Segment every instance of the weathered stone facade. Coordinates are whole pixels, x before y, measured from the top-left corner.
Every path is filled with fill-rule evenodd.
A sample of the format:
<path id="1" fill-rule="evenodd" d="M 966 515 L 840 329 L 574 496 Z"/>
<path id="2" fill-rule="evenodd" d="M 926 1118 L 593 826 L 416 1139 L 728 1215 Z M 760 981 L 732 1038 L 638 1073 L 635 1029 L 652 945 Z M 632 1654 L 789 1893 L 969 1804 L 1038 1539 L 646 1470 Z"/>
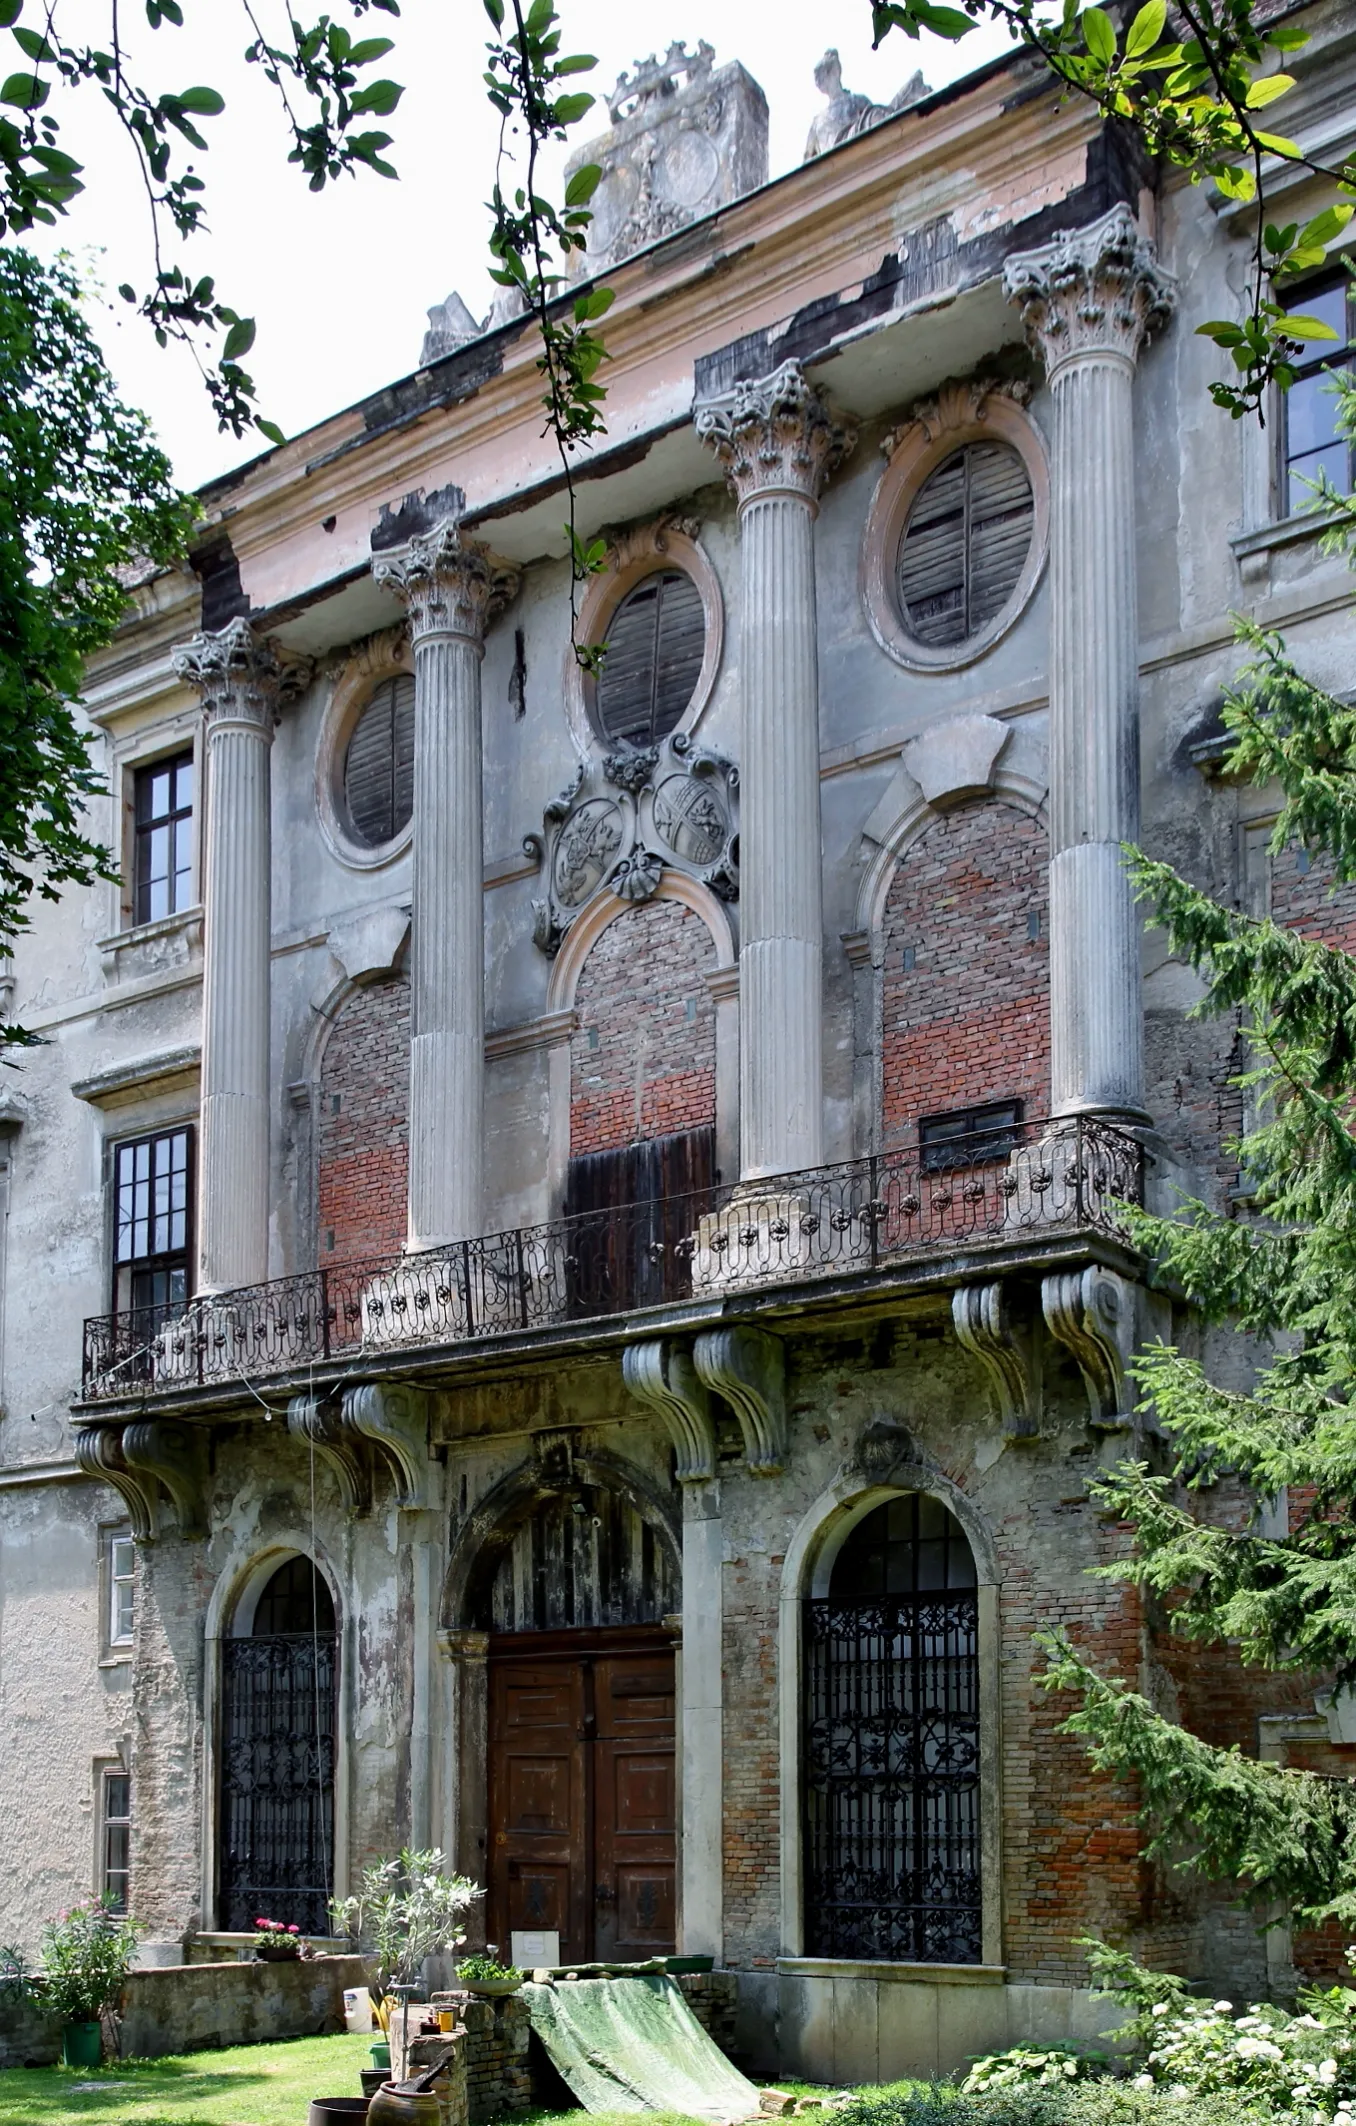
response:
<path id="1" fill-rule="evenodd" d="M 162 1958 L 254 1894 L 311 1906 L 403 1843 L 437 1844 L 489 1890 L 477 1938 L 556 1930 L 568 1959 L 707 1956 L 751 2066 L 841 2080 L 931 2072 L 998 2042 L 1096 2031 L 1077 1935 L 1103 1931 L 1241 1996 L 1331 1962 L 1332 1943 L 1260 1937 L 1217 1896 L 1139 1860 L 1133 1795 L 1094 1775 L 1033 1676 L 1032 1631 L 1057 1622 L 1212 1739 L 1344 1770 L 1356 1748 L 1316 1679 L 1268 1678 L 1179 1646 L 1129 1591 L 1087 1573 L 1117 1553 L 1088 1481 L 1123 1451 L 1153 1451 L 1124 1372 L 1137 1341 L 1177 1335 L 1235 1379 L 1245 1359 L 1149 1289 L 1112 1211 L 1125 1192 L 1247 1206 L 1228 1144 L 1243 1122 L 1238 1026 L 1188 1016 L 1200 992 L 1129 897 L 1118 849 L 1132 835 L 1232 901 L 1349 944 L 1352 901 L 1266 846 L 1276 798 L 1218 774 L 1218 694 L 1239 667 L 1231 611 L 1283 628 L 1303 667 L 1341 689 L 1354 650 L 1349 577 L 1284 510 L 1267 441 L 1208 406 L 1215 354 L 1194 326 L 1229 311 L 1244 219 L 1148 172 L 1019 56 L 842 135 L 770 187 L 732 164 L 665 220 L 656 186 L 683 176 L 644 100 L 669 65 L 702 141 L 761 108 L 746 75 L 660 61 L 618 102 L 607 440 L 579 488 L 579 532 L 609 546 L 579 619 L 639 676 L 616 735 L 571 652 L 558 471 L 539 429 L 531 326 L 498 317 L 411 377 L 206 491 L 198 574 L 156 579 L 90 677 L 87 709 L 111 792 L 94 824 L 116 839 L 140 768 L 187 751 L 211 768 L 190 904 L 138 928 L 115 887 L 40 905 L 14 963 L 12 1009 L 41 1035 L 0 1109 L 6 1213 L 0 1515 L 0 1937 L 35 1939 L 44 1916 L 108 1878 L 110 1808 L 130 1783 L 130 1901 Z M 967 1768 L 923 1861 L 890 1860 L 851 1898 L 828 1896 L 814 1691 L 870 1591 L 848 1571 L 894 1514 L 945 1530 L 960 1577 L 909 1583 L 910 1617 L 946 1594 Z M 305 1708 L 275 1740 L 312 1757 L 316 1808 L 290 1882 L 250 1858 L 249 1761 L 226 1738 L 275 1658 Z M 410 805 L 364 842 L 344 778 L 363 705 L 414 668 Z M 119 1199 L 120 1159 L 190 1136 L 186 1243 Z M 1352 96 L 1340 9 L 1316 4 L 1294 126 Z M 1021 1103 L 983 1158 L 919 1136 L 921 1121 Z M 684 1193 L 577 1198 L 578 1160 L 600 1173 L 697 1174 Z M 946 481 L 962 479 L 979 545 L 947 547 Z"/>

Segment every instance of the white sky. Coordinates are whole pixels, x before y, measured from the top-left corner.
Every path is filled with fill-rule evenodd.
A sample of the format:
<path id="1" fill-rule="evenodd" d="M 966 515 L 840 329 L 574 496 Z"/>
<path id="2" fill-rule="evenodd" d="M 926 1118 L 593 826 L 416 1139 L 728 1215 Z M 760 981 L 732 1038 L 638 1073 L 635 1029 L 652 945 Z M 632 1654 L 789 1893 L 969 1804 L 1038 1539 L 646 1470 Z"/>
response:
<path id="1" fill-rule="evenodd" d="M 258 321 L 258 339 L 247 363 L 261 388 L 262 410 L 290 435 L 417 367 L 427 308 L 456 287 L 475 316 L 483 315 L 494 292 L 488 277 L 486 200 L 493 178 L 497 126 L 481 81 L 487 25 L 480 0 L 405 0 L 401 19 L 369 13 L 357 33 L 392 35 L 397 48 L 373 70 L 407 84 L 393 121 L 368 121 L 394 133 L 398 183 L 366 173 L 313 196 L 300 172 L 286 163 L 286 140 L 268 85 L 241 58 L 249 34 L 238 0 L 184 0 L 186 28 L 140 32 L 142 75 L 157 90 L 209 83 L 227 97 L 224 116 L 201 122 L 212 151 L 195 159 L 208 185 L 210 231 L 189 241 L 183 255 L 195 274 L 213 274 L 222 300 Z M 600 97 L 570 147 L 607 125 L 602 97 L 635 59 L 682 37 L 692 50 L 703 35 L 715 46 L 717 65 L 739 58 L 764 88 L 771 111 L 771 174 L 798 163 L 812 116 L 822 106 L 812 69 L 830 38 L 839 46 L 845 85 L 885 103 L 919 65 L 935 88 L 1008 49 L 1005 32 L 986 24 L 956 46 L 892 35 L 878 54 L 870 50 L 870 0 L 844 0 L 834 9 L 791 0 L 563 0 L 566 49 L 597 54 L 598 68 L 575 83 Z M 219 432 L 191 360 L 181 349 L 162 352 L 113 291 L 126 279 L 142 290 L 148 279 L 147 215 L 136 172 L 96 89 L 52 102 L 69 127 L 62 142 L 85 163 L 87 190 L 60 228 L 25 239 L 43 253 L 65 246 L 90 264 L 110 296 L 92 315 L 125 398 L 148 410 L 183 482 L 195 485 L 256 452 Z M 72 0 L 65 33 L 106 34 L 108 0 Z M 284 0 L 263 0 L 259 17 L 278 28 Z M 303 19 L 319 12 L 320 0 L 300 0 Z"/>

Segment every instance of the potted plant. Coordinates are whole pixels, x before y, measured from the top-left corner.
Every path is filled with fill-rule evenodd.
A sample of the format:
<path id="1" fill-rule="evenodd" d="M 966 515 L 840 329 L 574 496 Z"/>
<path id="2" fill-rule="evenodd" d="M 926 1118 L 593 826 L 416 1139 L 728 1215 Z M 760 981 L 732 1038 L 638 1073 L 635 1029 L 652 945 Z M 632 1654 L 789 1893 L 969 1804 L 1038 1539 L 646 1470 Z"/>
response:
<path id="1" fill-rule="evenodd" d="M 295 1961 L 301 1954 L 303 1946 L 299 1926 L 259 1916 L 254 1923 L 258 1932 L 255 1944 L 255 1959 L 263 1961 Z"/>
<path id="2" fill-rule="evenodd" d="M 98 2066 L 102 2055 L 101 2014 L 119 2001 L 141 1931 L 133 1922 L 113 1911 L 104 1899 L 73 1908 L 47 1924 L 42 1939 L 42 1964 L 36 1992 L 63 2023 L 62 2049 L 65 2066 Z"/>
<path id="3" fill-rule="evenodd" d="M 486 1953 L 462 1957 L 457 1966 L 458 1982 L 469 1992 L 484 1997 L 502 1997 L 517 1991 L 523 1982 L 525 1973 L 516 1966 L 501 1964 L 496 1957 L 496 1945 L 488 1943 Z"/>
<path id="4" fill-rule="evenodd" d="M 406 1848 L 395 1858 L 376 1863 L 363 1872 L 356 1895 L 330 1902 L 334 1934 L 347 1936 L 359 1950 L 376 1958 L 378 1991 L 382 1994 L 398 1989 L 408 1997 L 419 1991 L 422 1968 L 429 1956 L 459 1951 L 465 1940 L 462 1918 L 483 1891 L 464 1877 L 444 1874 L 441 1849 L 418 1851 Z"/>

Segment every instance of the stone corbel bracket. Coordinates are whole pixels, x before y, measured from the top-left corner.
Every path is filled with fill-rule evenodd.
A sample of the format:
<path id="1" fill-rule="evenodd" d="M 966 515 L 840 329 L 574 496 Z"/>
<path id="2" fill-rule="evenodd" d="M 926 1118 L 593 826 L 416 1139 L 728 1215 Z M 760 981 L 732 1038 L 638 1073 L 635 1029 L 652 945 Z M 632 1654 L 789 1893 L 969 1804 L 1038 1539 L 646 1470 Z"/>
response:
<path id="1" fill-rule="evenodd" d="M 347 1387 L 342 1392 L 342 1422 L 345 1429 L 373 1443 L 393 1470 L 399 1506 L 409 1510 L 422 1510 L 430 1506 L 429 1398 L 421 1389 L 379 1382 Z"/>
<path id="2" fill-rule="evenodd" d="M 1013 1439 L 1033 1438 L 1039 1429 L 1039 1394 L 1037 1377 L 1026 1342 L 1013 1329 L 1001 1281 L 957 1287 L 952 1298 L 953 1323 L 958 1343 L 978 1361 L 995 1395 L 1005 1432 Z"/>
<path id="3" fill-rule="evenodd" d="M 369 1513 L 372 1500 L 371 1470 L 365 1440 L 346 1423 L 343 1405 L 325 1397 L 302 1395 L 290 1399 L 287 1412 L 287 1427 L 292 1437 L 313 1449 L 338 1482 L 344 1512 L 355 1517 Z"/>
<path id="4" fill-rule="evenodd" d="M 1042 1281 L 1042 1304 L 1045 1321 L 1053 1335 L 1072 1353 L 1084 1378 L 1090 1405 L 1090 1421 L 1095 1428 L 1119 1430 L 1128 1425 L 1126 1367 L 1133 1341 L 1134 1313 L 1131 1288 L 1118 1274 L 1094 1265 L 1079 1271 L 1051 1274 Z"/>
<path id="5" fill-rule="evenodd" d="M 662 1338 L 626 1346 L 623 1355 L 623 1378 L 630 1392 L 660 1415 L 675 1449 L 675 1474 L 679 1484 L 711 1481 L 716 1476 L 716 1444 L 708 1389 L 698 1373 L 692 1355 L 682 1343 Z"/>
<path id="6" fill-rule="evenodd" d="M 703 1385 L 721 1395 L 734 1411 L 743 1433 L 747 1466 L 751 1475 L 774 1476 L 782 1474 L 787 1453 L 787 1425 L 785 1399 L 785 1348 L 778 1338 L 749 1326 L 706 1330 L 694 1338 L 693 1355 L 696 1373 Z"/>
<path id="7" fill-rule="evenodd" d="M 190 1427 L 164 1420 L 134 1422 L 122 1427 L 91 1427 L 76 1434 L 76 1460 L 87 1473 L 110 1484 L 125 1501 L 136 1539 L 150 1542 L 161 1532 L 162 1494 L 166 1494 L 173 1507 L 179 1535 L 194 1539 L 206 1535 L 207 1452 L 204 1438 Z"/>

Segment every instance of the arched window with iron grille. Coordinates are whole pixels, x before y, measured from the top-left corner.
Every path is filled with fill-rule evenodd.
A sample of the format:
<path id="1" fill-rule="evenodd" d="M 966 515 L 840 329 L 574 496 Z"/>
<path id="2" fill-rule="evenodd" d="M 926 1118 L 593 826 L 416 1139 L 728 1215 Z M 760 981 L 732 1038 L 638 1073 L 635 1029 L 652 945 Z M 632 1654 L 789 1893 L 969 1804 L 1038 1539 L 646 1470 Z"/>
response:
<path id="1" fill-rule="evenodd" d="M 304 1934 L 328 1934 L 328 1902 L 333 1887 L 336 1629 L 333 1601 L 326 1581 L 309 1558 L 296 1555 L 278 1567 L 259 1594 L 247 1630 L 223 1641 L 219 1835 L 219 1926 L 228 1931 L 251 1931 L 259 1916 L 297 1925 Z"/>
<path id="2" fill-rule="evenodd" d="M 962 1527 L 938 1499 L 907 1493 L 869 1511 L 847 1536 L 833 1564 L 827 1596 L 805 1601 L 804 1795 L 806 1954 L 864 1961 L 974 1963 L 981 1961 L 980 1764 L 978 1601 L 974 1556 Z"/>

